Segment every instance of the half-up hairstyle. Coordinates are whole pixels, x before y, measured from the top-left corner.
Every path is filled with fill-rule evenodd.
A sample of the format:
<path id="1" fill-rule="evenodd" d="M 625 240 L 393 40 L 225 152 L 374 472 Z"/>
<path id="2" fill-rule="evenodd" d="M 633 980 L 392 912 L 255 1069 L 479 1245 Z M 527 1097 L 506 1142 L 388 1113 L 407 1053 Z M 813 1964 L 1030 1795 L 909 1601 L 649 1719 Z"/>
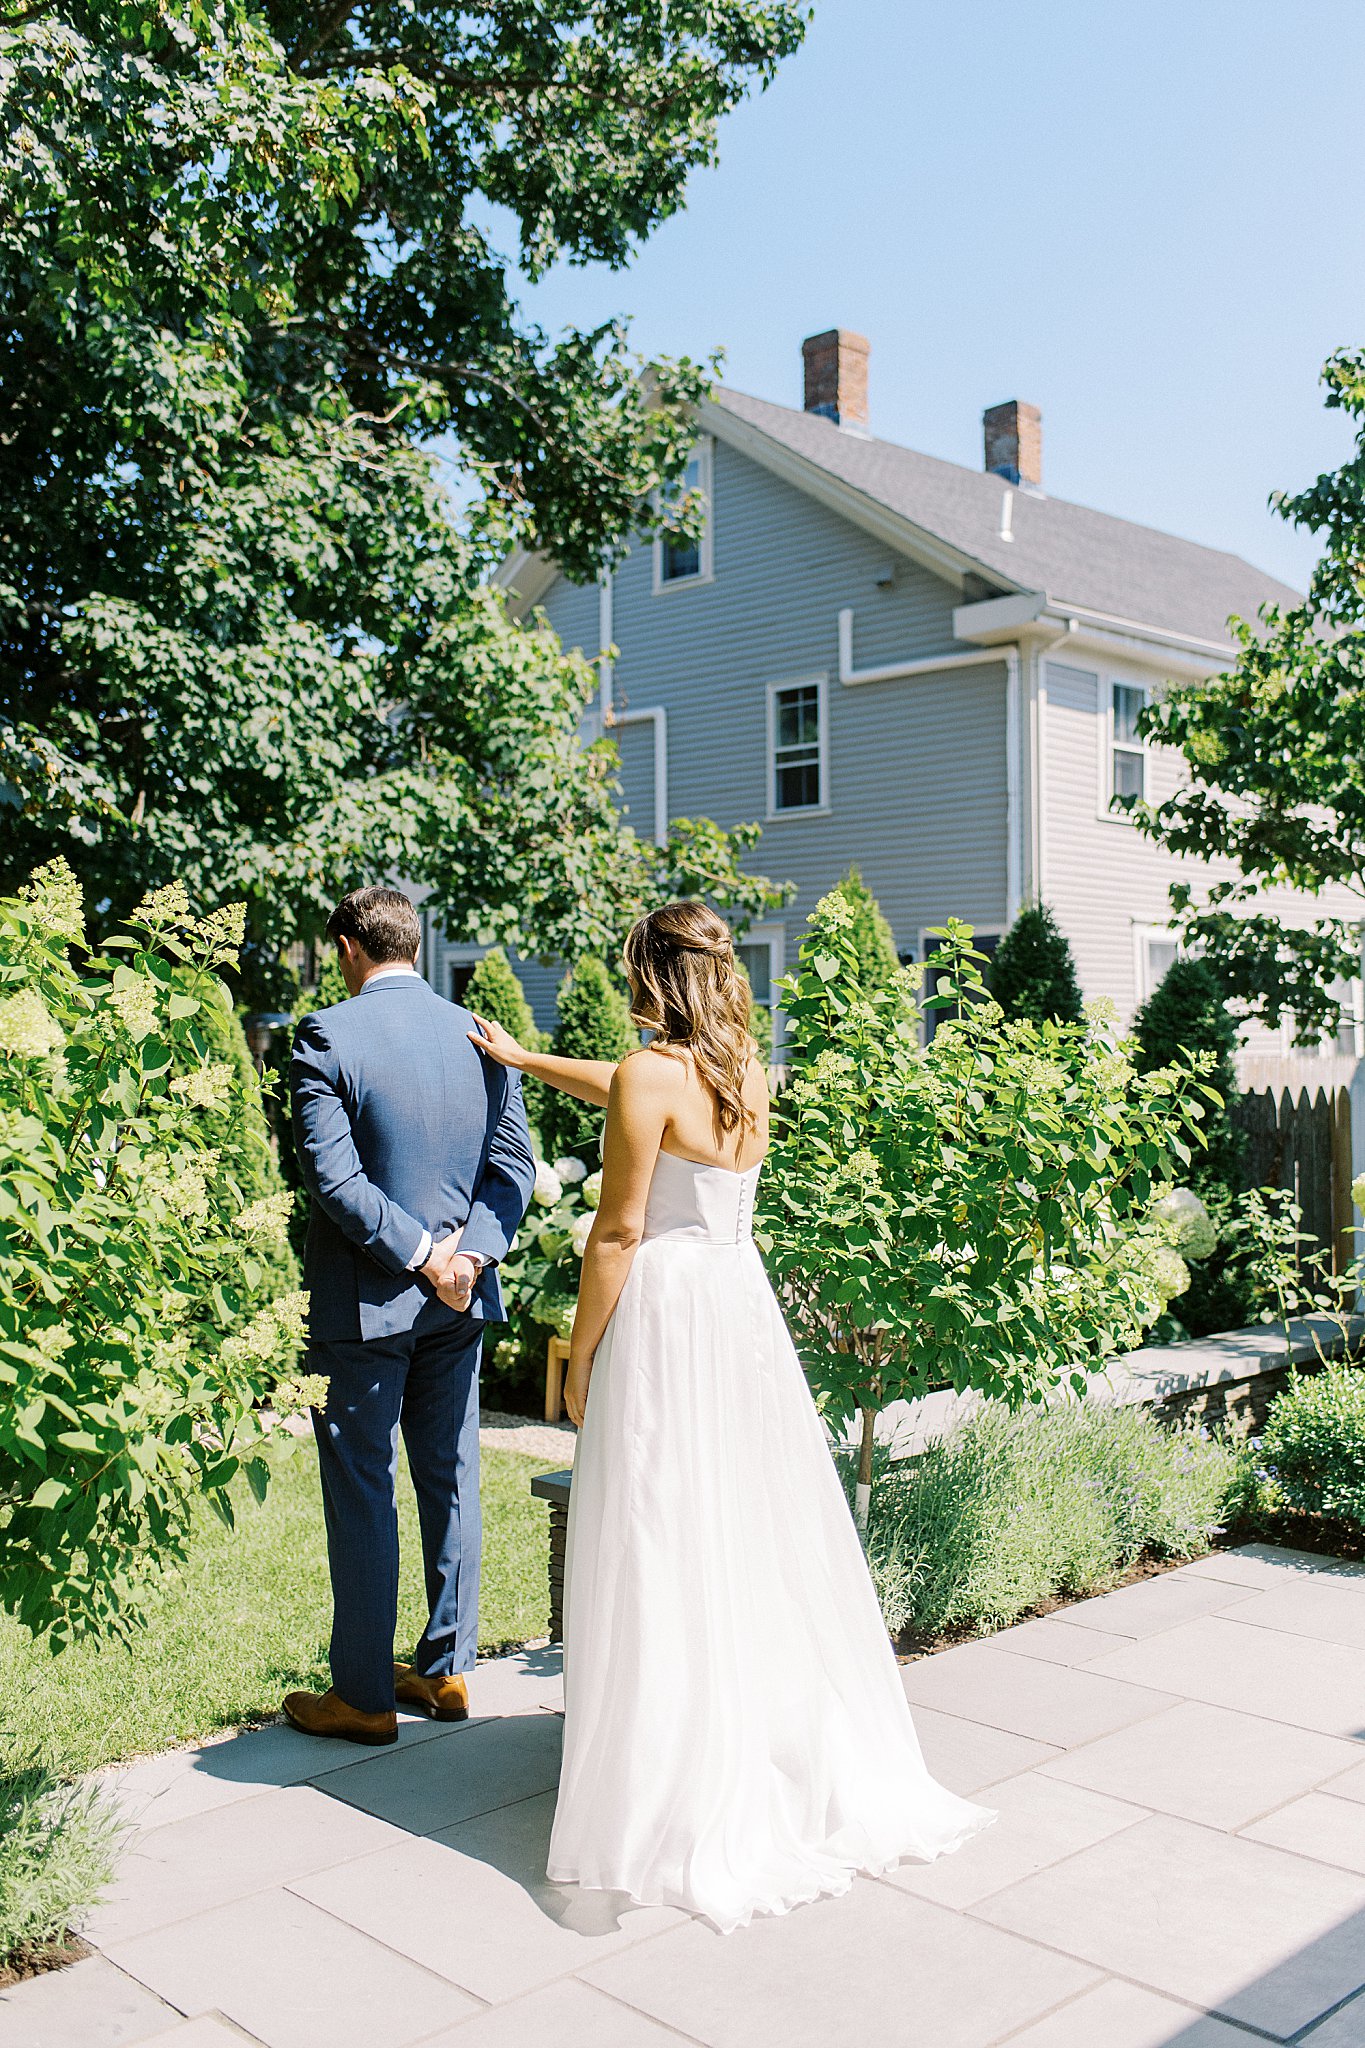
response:
<path id="1" fill-rule="evenodd" d="M 656 1033 L 661 1049 L 684 1046 L 691 1051 L 697 1074 L 716 1094 L 718 1127 L 724 1134 L 753 1126 L 755 1117 L 742 1098 L 746 1070 L 757 1048 L 749 1030 L 751 1001 L 748 983 L 737 967 L 730 929 L 717 913 L 699 901 L 679 901 L 660 907 L 636 921 L 623 947 L 634 1021 Z"/>

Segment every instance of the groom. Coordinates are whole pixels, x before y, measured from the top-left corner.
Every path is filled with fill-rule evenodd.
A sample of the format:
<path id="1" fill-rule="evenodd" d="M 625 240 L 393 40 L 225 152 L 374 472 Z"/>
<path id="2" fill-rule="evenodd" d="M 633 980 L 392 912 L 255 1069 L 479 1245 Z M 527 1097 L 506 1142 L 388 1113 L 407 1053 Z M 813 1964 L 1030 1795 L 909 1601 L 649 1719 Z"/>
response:
<path id="1" fill-rule="evenodd" d="M 466 1672 L 475 1662 L 480 1548 L 478 1374 L 483 1326 L 504 1316 L 497 1272 L 528 1204 L 535 1168 L 517 1074 L 481 1057 L 468 1038 L 472 1015 L 441 998 L 415 971 L 421 928 L 410 900 L 396 889 L 369 886 L 345 897 L 327 923 L 350 1000 L 301 1020 L 291 1061 L 293 1129 L 302 1176 L 312 1198 L 303 1277 L 311 1298 L 307 1368 L 328 1378 L 326 1408 L 315 1412 L 334 1608 L 329 1692 L 289 1694 L 283 1710 L 301 1731 L 375 1745 L 396 1740 L 396 1704 L 449 1721 L 468 1716 Z M 395 1477 L 400 1427 L 417 1498 L 430 1616 L 412 1666 L 393 1663 L 399 1564 Z"/>

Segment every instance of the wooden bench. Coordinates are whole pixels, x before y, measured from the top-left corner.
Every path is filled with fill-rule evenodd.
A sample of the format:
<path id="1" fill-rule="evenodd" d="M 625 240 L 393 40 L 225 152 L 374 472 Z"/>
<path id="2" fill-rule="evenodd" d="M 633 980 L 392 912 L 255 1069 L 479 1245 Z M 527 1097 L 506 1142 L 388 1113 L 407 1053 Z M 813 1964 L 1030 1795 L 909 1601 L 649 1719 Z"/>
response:
<path id="1" fill-rule="evenodd" d="M 564 1567 L 571 1479 L 571 1468 L 537 1475 L 530 1482 L 531 1496 L 549 1501 L 550 1509 L 549 1579 L 550 1606 L 550 1640 L 562 1642 Z"/>
<path id="2" fill-rule="evenodd" d="M 566 1341 L 553 1335 L 548 1342 L 546 1372 L 545 1419 L 551 1423 L 561 1420 L 562 1406 L 563 1372 L 568 1361 L 570 1347 Z"/>

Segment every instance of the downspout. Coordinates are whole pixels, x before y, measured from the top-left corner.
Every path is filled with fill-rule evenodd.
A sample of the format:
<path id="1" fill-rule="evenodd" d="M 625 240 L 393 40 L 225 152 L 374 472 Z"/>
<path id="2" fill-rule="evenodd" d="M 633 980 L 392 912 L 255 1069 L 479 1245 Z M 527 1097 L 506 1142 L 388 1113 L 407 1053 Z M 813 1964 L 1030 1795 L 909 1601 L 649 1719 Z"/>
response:
<path id="1" fill-rule="evenodd" d="M 597 664 L 599 684 L 599 720 L 603 734 L 612 723 L 614 687 L 614 663 L 609 652 L 614 642 L 614 592 L 612 571 L 604 569 L 599 578 L 599 616 L 598 633 L 600 650 Z"/>
<path id="2" fill-rule="evenodd" d="M 1003 649 L 1006 666 L 1005 721 L 1006 759 L 1006 927 L 1012 926 L 1019 913 L 1023 891 L 1025 816 L 1023 807 L 1020 655 L 1017 645 Z"/>

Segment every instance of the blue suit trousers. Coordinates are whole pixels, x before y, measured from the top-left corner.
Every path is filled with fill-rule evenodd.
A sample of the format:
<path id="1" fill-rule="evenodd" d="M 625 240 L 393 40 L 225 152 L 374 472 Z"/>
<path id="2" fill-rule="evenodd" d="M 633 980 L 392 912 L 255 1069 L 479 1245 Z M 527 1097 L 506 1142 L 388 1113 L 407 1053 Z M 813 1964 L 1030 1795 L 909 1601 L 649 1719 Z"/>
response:
<path id="1" fill-rule="evenodd" d="M 330 1377 L 326 1408 L 312 1415 L 320 1462 L 334 1612 L 330 1657 L 333 1688 L 346 1703 L 363 1712 L 387 1712 L 394 1708 L 393 1662 L 399 1579 L 399 1549 L 395 1486 L 400 1428 L 418 1503 L 429 1619 L 415 1654 L 416 1669 L 428 1676 L 469 1670 L 476 1660 L 481 1525 L 479 1495 L 478 1378 L 484 1322 L 466 1314 L 451 1322 L 372 1339 L 314 1341 L 307 1367 Z"/>

